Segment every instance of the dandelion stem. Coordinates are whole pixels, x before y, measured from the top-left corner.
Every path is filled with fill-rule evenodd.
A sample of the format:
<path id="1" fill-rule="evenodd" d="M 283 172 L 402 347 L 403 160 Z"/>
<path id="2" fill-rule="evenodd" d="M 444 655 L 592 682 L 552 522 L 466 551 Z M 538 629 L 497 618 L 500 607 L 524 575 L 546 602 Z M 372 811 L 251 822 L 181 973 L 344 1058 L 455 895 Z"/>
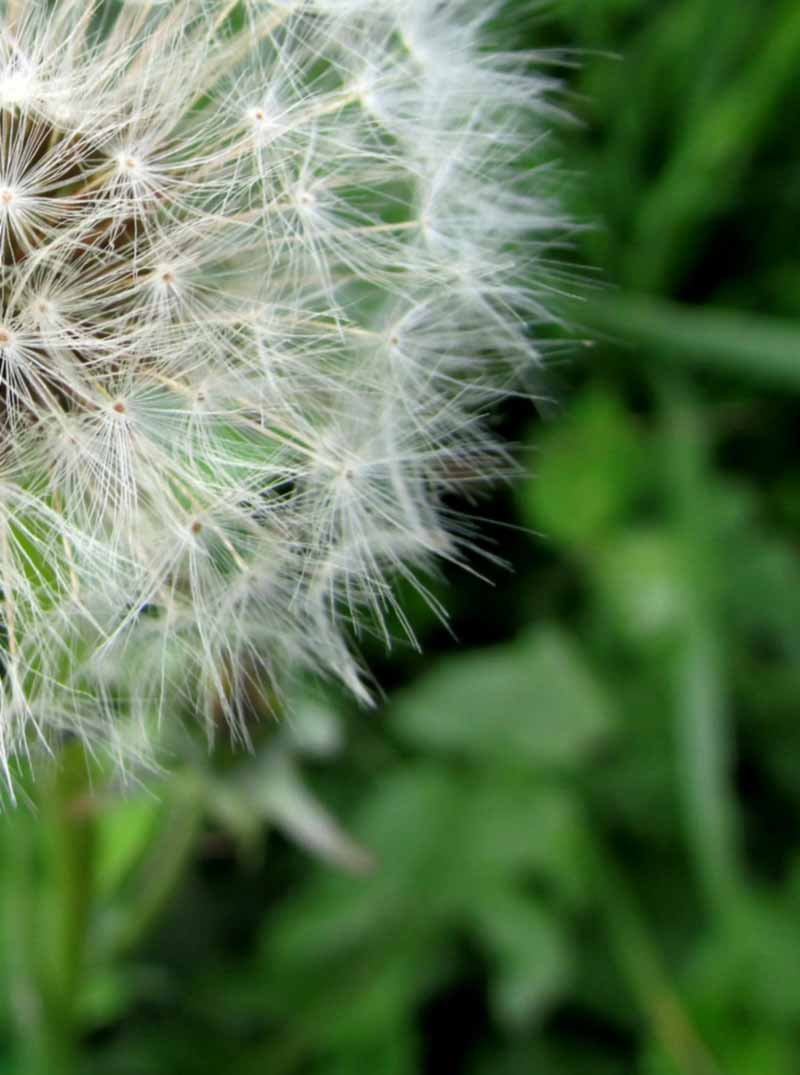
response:
<path id="1" fill-rule="evenodd" d="M 86 943 L 92 905 L 94 850 L 94 829 L 87 792 L 87 762 L 77 743 L 67 743 L 56 762 L 32 785 L 31 794 L 38 812 L 21 805 L 4 824 L 4 861 L 3 881 L 6 938 L 10 952 L 13 1015 L 17 1026 L 17 1040 L 20 1054 L 18 1069 L 28 1075 L 71 1075 L 77 1068 L 80 1031 L 80 997 L 86 962 Z"/>
<path id="2" fill-rule="evenodd" d="M 202 805 L 196 782 L 176 780 L 176 787 L 171 798 L 171 811 L 163 828 L 133 883 L 134 892 L 127 905 L 131 910 L 119 932 L 111 941 L 110 948 L 112 955 L 122 955 L 134 948 L 148 933 L 167 907 L 184 874 L 195 847 L 202 817 Z"/>

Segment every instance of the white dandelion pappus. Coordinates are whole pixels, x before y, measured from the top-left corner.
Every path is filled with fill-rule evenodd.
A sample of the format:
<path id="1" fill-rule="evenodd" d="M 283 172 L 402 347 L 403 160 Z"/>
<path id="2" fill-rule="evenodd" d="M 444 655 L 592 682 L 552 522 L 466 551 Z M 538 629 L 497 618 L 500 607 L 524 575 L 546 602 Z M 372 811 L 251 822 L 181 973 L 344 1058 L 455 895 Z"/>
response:
<path id="1" fill-rule="evenodd" d="M 0 763 L 69 732 L 124 759 L 134 740 L 147 743 L 155 716 L 192 706 L 212 729 L 221 712 L 242 736 L 241 707 L 251 681 L 279 683 L 296 668 L 332 672 L 365 701 L 370 697 L 349 640 L 368 624 L 379 631 L 395 604 L 391 580 L 404 576 L 425 592 L 416 574 L 438 556 L 458 559 L 471 531 L 450 516 L 445 495 L 465 482 L 491 477 L 507 464 L 486 425 L 485 412 L 539 357 L 528 328 L 550 317 L 543 251 L 564 224 L 544 172 L 519 179 L 519 158 L 547 132 L 553 83 L 535 70 L 534 56 L 488 51 L 483 40 L 495 6 L 475 0 L 174 0 L 8 0 L 0 5 Z"/>

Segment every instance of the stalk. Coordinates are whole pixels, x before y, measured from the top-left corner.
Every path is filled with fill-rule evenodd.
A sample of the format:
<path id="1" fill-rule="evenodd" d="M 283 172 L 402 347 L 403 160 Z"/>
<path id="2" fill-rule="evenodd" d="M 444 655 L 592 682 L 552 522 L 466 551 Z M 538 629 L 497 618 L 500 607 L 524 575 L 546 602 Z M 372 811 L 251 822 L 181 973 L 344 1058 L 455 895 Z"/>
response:
<path id="1" fill-rule="evenodd" d="M 612 856 L 598 839 L 590 841 L 587 847 L 601 912 L 604 918 L 612 952 L 627 983 L 631 994 L 652 1034 L 681 1075 L 723 1075 L 722 1070 L 695 1027 L 680 995 L 666 969 L 658 946 L 624 877 Z"/>
<path id="2" fill-rule="evenodd" d="M 659 396 L 670 448 L 668 462 L 674 524 L 680 536 L 685 559 L 690 604 L 677 658 L 675 682 L 676 702 L 676 731 L 687 835 L 697 877 L 704 891 L 709 910 L 725 919 L 733 915 L 746 896 L 747 886 L 740 854 L 736 806 L 732 780 L 733 754 L 732 733 L 724 682 L 723 627 L 718 609 L 715 519 L 702 510 L 707 449 L 703 431 L 693 407 L 678 381 L 660 382 Z"/>
<path id="3" fill-rule="evenodd" d="M 88 929 L 91 914 L 94 865 L 94 828 L 88 793 L 87 764 L 77 744 L 68 743 L 53 766 L 40 774 L 31 791 L 35 811 L 25 803 L 4 821 L 7 867 L 3 879 L 12 1014 L 15 1022 L 20 1071 L 28 1075 L 71 1075 L 78 1070 L 80 1033 L 80 994 L 86 970 Z"/>

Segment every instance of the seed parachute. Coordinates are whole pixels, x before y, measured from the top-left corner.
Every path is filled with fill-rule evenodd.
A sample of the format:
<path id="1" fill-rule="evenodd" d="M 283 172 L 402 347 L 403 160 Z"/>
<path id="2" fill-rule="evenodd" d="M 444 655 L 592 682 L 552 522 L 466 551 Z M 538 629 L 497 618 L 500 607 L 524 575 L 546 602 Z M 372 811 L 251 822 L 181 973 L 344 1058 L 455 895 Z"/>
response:
<path id="1" fill-rule="evenodd" d="M 390 632 L 386 619 L 404 622 L 391 586 L 404 578 L 425 593 L 424 572 L 436 558 L 460 559 L 474 539 L 471 525 L 452 511 L 451 491 L 496 477 L 508 460 L 489 429 L 490 411 L 508 393 L 522 392 L 538 354 L 533 327 L 551 319 L 555 273 L 546 253 L 565 229 L 549 167 L 533 163 L 554 116 L 553 79 L 542 74 L 541 57 L 491 48 L 492 3 L 425 0 L 176 0 L 170 3 L 111 0 L 0 2 L 0 761 L 70 733 L 123 759 L 147 750 L 160 716 L 192 708 L 212 729 L 222 716 L 243 736 L 242 710 L 253 683 L 279 685 L 299 669 L 334 673 L 363 700 L 370 697 L 356 652 L 359 631 Z"/>

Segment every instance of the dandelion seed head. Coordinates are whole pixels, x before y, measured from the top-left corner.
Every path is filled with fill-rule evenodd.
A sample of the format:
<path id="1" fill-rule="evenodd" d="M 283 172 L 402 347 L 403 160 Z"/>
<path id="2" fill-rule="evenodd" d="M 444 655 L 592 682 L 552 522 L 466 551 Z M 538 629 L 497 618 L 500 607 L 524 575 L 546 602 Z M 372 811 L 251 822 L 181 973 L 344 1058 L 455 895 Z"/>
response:
<path id="1" fill-rule="evenodd" d="M 211 736 L 222 715 L 240 738 L 249 682 L 257 678 L 275 688 L 300 669 L 335 675 L 364 702 L 370 694 L 354 643 L 364 629 L 390 635 L 390 620 L 405 624 L 392 582 L 406 579 L 431 601 L 422 579 L 436 557 L 458 562 L 473 546 L 472 526 L 452 511 L 451 493 L 499 474 L 507 465 L 485 415 L 539 358 L 530 326 L 552 319 L 547 249 L 565 226 L 547 171 L 523 173 L 520 162 L 553 123 L 552 82 L 535 71 L 530 57 L 488 47 L 488 22 L 498 6 L 474 0 L 190 0 L 0 0 L 0 763 L 71 733 L 119 758 L 138 757 L 154 742 L 162 714 L 199 713 Z"/>

